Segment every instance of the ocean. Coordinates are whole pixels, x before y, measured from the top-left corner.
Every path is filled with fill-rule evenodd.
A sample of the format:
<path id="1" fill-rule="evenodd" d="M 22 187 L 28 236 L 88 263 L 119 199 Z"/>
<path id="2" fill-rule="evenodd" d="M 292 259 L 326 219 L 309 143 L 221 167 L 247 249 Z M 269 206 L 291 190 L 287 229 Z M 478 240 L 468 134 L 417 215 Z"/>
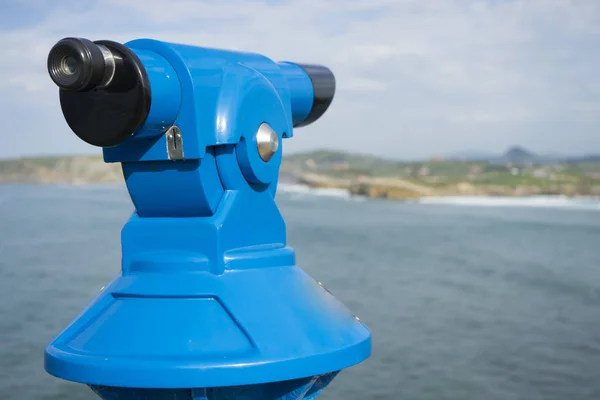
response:
<path id="1" fill-rule="evenodd" d="M 348 306 L 373 332 L 373 354 L 366 362 L 342 372 L 319 398 L 325 400 L 384 399 L 433 400 L 510 399 L 579 400 L 600 398 L 600 201 L 553 198 L 517 199 L 474 198 L 442 198 L 410 203 L 352 198 L 342 191 L 312 190 L 301 186 L 285 185 L 276 198 L 288 225 L 288 244 L 296 249 L 298 264 Z M 120 186 L 4 186 L 0 186 L 0 400 L 58 400 L 95 399 L 95 395 L 87 387 L 53 378 L 43 371 L 43 347 L 120 271 L 120 230 L 133 209 L 126 191 Z"/>

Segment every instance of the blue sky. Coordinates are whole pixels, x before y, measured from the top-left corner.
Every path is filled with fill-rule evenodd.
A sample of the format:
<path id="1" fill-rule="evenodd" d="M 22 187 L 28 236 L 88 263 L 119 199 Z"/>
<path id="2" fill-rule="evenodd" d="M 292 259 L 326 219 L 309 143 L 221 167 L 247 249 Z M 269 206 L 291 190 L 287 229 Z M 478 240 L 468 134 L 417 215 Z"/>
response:
<path id="1" fill-rule="evenodd" d="M 329 113 L 313 125 L 296 130 L 294 138 L 284 143 L 284 152 L 320 148 L 336 148 L 404 159 L 427 157 L 474 149 L 497 153 L 517 143 L 538 152 L 565 154 L 600 153 L 600 0 L 288 0 L 251 1 L 247 0 L 94 0 L 82 2 L 51 0 L 2 0 L 0 8 L 0 118 L 4 130 L 0 158 L 46 154 L 99 153 L 99 149 L 83 144 L 71 132 L 61 116 L 57 90 L 46 73 L 47 52 L 57 40 L 69 36 L 127 41 L 141 36 L 189 44 L 260 52 L 274 59 L 327 64 L 337 76 L 338 92 Z"/>

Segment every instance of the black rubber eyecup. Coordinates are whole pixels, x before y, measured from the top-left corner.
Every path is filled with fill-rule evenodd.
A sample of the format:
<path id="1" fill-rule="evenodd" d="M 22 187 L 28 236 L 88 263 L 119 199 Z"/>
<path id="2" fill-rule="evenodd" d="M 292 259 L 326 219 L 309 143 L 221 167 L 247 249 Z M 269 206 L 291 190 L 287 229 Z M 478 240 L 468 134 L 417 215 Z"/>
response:
<path id="1" fill-rule="evenodd" d="M 96 44 L 87 39 L 77 38 L 65 38 L 56 43 L 50 51 L 47 60 L 47 67 L 51 78 L 57 86 L 64 90 L 79 91 L 83 91 L 92 88 L 101 82 L 104 74 L 105 67 L 103 54 Z"/>
<path id="2" fill-rule="evenodd" d="M 103 46 L 114 56 L 115 62 L 114 76 L 108 86 L 98 88 L 95 80 L 88 81 L 90 90 L 69 90 L 61 87 L 59 92 L 62 112 L 68 125 L 77 136 L 88 144 L 104 148 L 116 146 L 133 135 L 144 123 L 149 113 L 151 102 L 151 91 L 149 79 L 144 66 L 133 50 L 122 44 L 110 41 L 94 41 L 92 46 Z"/>

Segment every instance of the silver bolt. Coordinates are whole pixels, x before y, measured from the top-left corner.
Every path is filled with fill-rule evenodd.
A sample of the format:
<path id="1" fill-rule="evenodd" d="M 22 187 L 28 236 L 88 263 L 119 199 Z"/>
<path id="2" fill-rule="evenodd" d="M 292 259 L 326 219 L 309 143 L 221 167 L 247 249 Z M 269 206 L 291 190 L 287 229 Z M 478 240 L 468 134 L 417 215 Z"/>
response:
<path id="1" fill-rule="evenodd" d="M 256 139 L 258 151 L 260 156 L 263 161 L 268 162 L 277 151 L 279 146 L 279 139 L 277 135 L 269 125 L 263 122 L 258 129 L 256 135 Z"/>

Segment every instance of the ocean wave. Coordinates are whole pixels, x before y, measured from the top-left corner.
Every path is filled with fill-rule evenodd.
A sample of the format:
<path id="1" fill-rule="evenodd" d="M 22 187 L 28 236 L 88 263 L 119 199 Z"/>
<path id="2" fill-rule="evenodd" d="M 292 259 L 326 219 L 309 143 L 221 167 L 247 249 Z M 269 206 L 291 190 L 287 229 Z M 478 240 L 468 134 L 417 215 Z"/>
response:
<path id="1" fill-rule="evenodd" d="M 309 196 L 326 197 L 349 200 L 363 200 L 353 195 L 346 189 L 322 188 L 312 188 L 306 185 L 300 184 L 282 184 L 284 183 L 278 185 L 278 193 L 292 194 L 294 198 Z"/>
<path id="2" fill-rule="evenodd" d="M 417 201 L 419 204 L 436 205 L 476 206 L 483 207 L 533 207 L 556 208 L 594 210 L 600 211 L 600 199 L 596 198 L 571 198 L 563 196 L 542 196 L 520 197 L 471 196 L 457 197 L 450 196 L 446 197 L 431 197 L 423 198 Z"/>

